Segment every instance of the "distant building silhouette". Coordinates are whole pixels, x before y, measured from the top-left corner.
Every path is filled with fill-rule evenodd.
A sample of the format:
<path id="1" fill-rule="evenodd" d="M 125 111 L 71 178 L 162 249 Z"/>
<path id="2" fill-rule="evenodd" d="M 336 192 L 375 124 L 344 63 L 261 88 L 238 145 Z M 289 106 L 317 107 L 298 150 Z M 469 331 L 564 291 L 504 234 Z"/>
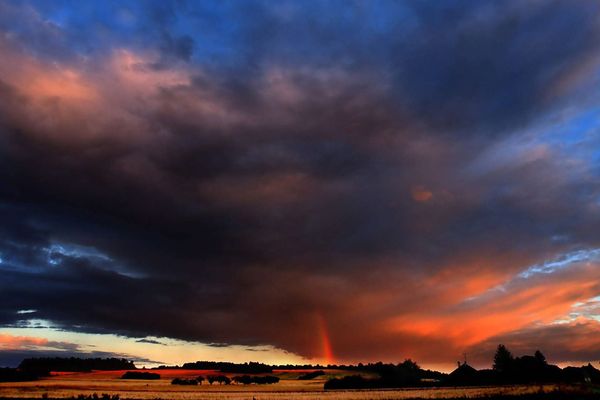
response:
<path id="1" fill-rule="evenodd" d="M 462 363 L 458 360 L 458 367 L 448 375 L 447 380 L 449 384 L 459 386 L 468 385 L 477 380 L 478 371 L 474 368 L 467 364 L 467 362 Z"/>

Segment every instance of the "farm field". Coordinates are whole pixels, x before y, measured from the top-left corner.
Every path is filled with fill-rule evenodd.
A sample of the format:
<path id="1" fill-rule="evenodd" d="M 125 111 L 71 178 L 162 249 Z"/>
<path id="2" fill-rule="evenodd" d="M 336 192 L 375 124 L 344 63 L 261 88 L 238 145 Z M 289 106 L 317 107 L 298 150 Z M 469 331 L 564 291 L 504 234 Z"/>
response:
<path id="1" fill-rule="evenodd" d="M 328 378 L 352 374 L 353 372 L 339 370 L 327 371 L 327 374 L 308 381 L 298 380 L 298 376 L 309 371 L 291 371 L 277 370 L 272 373 L 281 379 L 279 383 L 272 385 L 210 385 L 205 382 L 198 386 L 189 386 L 171 385 L 172 378 L 192 378 L 201 375 L 206 376 L 218 372 L 203 370 L 173 370 L 152 371 L 161 374 L 161 379 L 153 381 L 147 380 L 119 380 L 124 371 L 101 371 L 89 373 L 55 373 L 52 377 L 30 382 L 20 382 L 0 383 L 0 398 L 41 398 L 45 396 L 52 398 L 66 398 L 95 394 L 118 394 L 121 399 L 161 399 L 254 400 L 272 400 L 293 399 L 302 400 L 325 399 L 363 400 L 372 399 L 408 399 L 412 398 L 437 399 L 460 397 L 470 398 L 493 395 L 515 395 L 555 390 L 555 385 L 535 386 L 509 386 L 501 387 L 410 389 L 386 390 L 361 390 L 323 391 L 323 384 Z M 225 374 L 231 376 L 240 374 Z"/>

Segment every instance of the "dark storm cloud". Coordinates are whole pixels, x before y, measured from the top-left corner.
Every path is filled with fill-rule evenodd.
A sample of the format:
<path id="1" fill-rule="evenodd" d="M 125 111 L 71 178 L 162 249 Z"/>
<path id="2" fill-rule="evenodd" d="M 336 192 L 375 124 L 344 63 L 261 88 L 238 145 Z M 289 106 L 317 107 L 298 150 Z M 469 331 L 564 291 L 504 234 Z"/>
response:
<path id="1" fill-rule="evenodd" d="M 412 109 L 420 115 L 428 114 L 427 122 L 435 129 L 454 132 L 459 130 L 462 135 L 501 132 L 527 124 L 556 100 L 547 98 L 546 93 L 560 78 L 586 59 L 598 46 L 596 16 L 598 11 L 597 5 L 589 4 L 578 8 L 562 2 L 549 2 L 536 4 L 492 2 L 481 2 L 467 8 L 463 2 L 449 3 L 442 5 L 414 2 L 419 27 L 413 40 L 398 46 L 398 72 L 399 86 L 406 89 Z"/>
<path id="2" fill-rule="evenodd" d="M 319 356 L 319 321 L 324 318 L 336 352 L 341 358 L 398 357 L 412 352 L 426 359 L 466 347 L 458 335 L 444 339 L 429 331 L 431 326 L 450 326 L 444 315 L 460 319 L 455 306 L 537 263 L 576 248 L 598 248 L 598 189 L 596 160 L 573 143 L 546 136 L 552 118 L 559 126 L 595 101 L 592 72 L 598 56 L 597 4 L 497 2 L 405 3 L 319 3 L 310 8 L 294 3 L 246 3 L 126 2 L 74 5 L 5 2 L 1 4 L 0 119 L 0 323 L 7 325 L 21 319 L 16 310 L 36 309 L 35 318 L 50 321 L 68 330 L 177 338 L 216 344 L 270 344 L 307 356 Z M 348 326 L 370 326 L 354 339 L 347 336 Z M 588 126 L 565 126 L 564 131 L 588 131 Z M 398 341 L 398 354 L 387 350 Z"/>

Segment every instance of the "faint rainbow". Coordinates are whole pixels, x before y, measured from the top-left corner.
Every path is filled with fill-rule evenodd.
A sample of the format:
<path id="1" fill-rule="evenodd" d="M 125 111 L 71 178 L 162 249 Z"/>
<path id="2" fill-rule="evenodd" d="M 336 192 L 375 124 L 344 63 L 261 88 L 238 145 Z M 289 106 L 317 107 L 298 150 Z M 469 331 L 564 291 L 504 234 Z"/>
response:
<path id="1" fill-rule="evenodd" d="M 317 319 L 319 335 L 321 343 L 321 348 L 322 358 L 325 364 L 333 364 L 335 360 L 333 353 L 330 337 L 325 319 L 321 313 L 317 313 Z"/>

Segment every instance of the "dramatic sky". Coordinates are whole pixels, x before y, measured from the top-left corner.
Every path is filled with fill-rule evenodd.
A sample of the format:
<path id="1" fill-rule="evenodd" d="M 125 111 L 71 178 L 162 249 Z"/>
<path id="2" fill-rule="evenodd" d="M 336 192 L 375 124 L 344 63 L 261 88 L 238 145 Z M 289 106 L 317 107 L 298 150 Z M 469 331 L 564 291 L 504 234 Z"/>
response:
<path id="1" fill-rule="evenodd" d="M 144 364 L 210 360 L 284 362 L 400 361 L 409 357 L 427 367 L 452 366 L 465 352 L 475 366 L 489 366 L 497 343 L 504 343 L 517 355 L 541 349 L 552 363 L 579 363 L 600 360 L 600 3 L 592 1 L 196 1 L 0 1 L 0 365 L 13 365 L 26 355 L 126 355 Z"/>

